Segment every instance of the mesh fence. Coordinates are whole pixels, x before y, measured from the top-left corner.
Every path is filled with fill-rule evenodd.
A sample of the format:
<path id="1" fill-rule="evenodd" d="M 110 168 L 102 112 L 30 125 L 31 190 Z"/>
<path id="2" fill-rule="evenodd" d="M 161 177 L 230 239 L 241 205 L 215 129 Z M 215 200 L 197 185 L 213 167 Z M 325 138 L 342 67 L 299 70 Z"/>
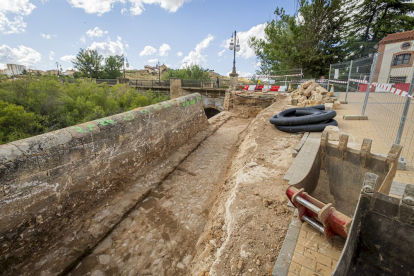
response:
<path id="1" fill-rule="evenodd" d="M 334 85 L 335 89 L 334 90 L 339 92 L 344 91 L 346 91 L 347 83 L 349 75 L 349 73 L 351 69 L 350 65 L 350 61 L 346 62 L 344 62 L 330 65 L 330 69 L 329 74 L 329 78 L 328 82 L 325 82 L 326 86 L 325 88 L 329 91 L 329 87 L 330 85 Z"/>
<path id="2" fill-rule="evenodd" d="M 266 84 L 271 84 L 283 86 L 287 86 L 290 84 L 299 84 L 301 81 L 303 76 L 302 73 L 302 69 L 300 68 L 296 68 L 298 69 L 281 70 L 269 72 L 267 74 L 263 74 L 255 76 L 252 77 L 253 82 L 258 81 L 256 80 L 261 80 L 261 83 Z"/>
<path id="3" fill-rule="evenodd" d="M 413 74 L 414 69 L 413 65 L 414 57 L 412 53 L 414 46 L 408 43 L 404 49 L 404 44 L 392 47 L 388 45 L 382 46 L 377 54 L 372 56 L 341 63 L 331 65 L 330 76 L 329 83 L 335 83 L 335 91 L 346 91 L 345 101 L 349 98 L 351 103 L 361 108 L 361 115 L 367 115 L 370 121 L 383 141 L 389 146 L 395 143 L 403 145 L 401 158 L 406 165 L 407 169 L 414 171 L 414 104 L 412 100 L 412 96 Z M 343 81 L 344 83 L 337 83 L 334 81 Z M 359 91 L 358 95 L 354 93 Z"/>

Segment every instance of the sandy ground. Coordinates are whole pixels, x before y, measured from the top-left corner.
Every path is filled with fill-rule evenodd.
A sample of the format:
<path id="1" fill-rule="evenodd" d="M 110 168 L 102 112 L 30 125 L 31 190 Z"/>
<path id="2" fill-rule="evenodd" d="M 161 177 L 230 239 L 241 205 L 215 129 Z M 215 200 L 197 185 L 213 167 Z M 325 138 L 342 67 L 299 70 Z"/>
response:
<path id="1" fill-rule="evenodd" d="M 197 253 L 190 265 L 187 275 L 270 275 L 286 234 L 287 228 L 293 214 L 287 208 L 287 199 L 285 195 L 287 184 L 283 184 L 283 176 L 293 160 L 291 152 L 301 137 L 297 135 L 281 132 L 274 128 L 268 121 L 271 116 L 283 110 L 287 100 L 283 95 L 279 95 L 276 103 L 259 113 L 249 126 L 245 138 L 240 145 L 231 164 L 224 184 L 212 209 L 204 232 L 196 245 Z"/>
<path id="2" fill-rule="evenodd" d="M 294 135 L 278 131 L 268 121 L 271 116 L 281 111 L 286 104 L 286 96 L 279 95 L 276 103 L 264 110 L 253 120 L 233 117 L 208 138 L 156 189 L 89 255 L 83 259 L 80 264 L 68 275 L 211 275 L 270 275 L 284 239 L 292 214 L 286 207 L 287 201 L 285 194 L 286 184 L 283 184 L 283 176 L 293 160 L 291 151 L 300 139 L 300 135 Z"/>

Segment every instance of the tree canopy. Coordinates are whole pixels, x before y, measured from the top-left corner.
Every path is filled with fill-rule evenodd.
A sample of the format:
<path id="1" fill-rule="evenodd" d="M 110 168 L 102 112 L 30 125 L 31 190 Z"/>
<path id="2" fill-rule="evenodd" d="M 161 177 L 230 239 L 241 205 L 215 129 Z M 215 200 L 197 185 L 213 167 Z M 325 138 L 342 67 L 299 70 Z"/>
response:
<path id="1" fill-rule="evenodd" d="M 298 11 L 295 15 L 288 15 L 282 8 L 276 8 L 274 19 L 266 23 L 264 40 L 254 37 L 250 38 L 249 44 L 254 50 L 261 64 L 259 73 L 267 73 L 285 69 L 302 68 L 307 76 L 317 77 L 327 74 L 330 64 L 357 57 L 364 56 L 377 50 L 373 47 L 383 38 L 390 33 L 412 30 L 414 26 L 414 20 L 412 16 L 414 5 L 401 0 L 299 0 Z"/>
<path id="2" fill-rule="evenodd" d="M 115 114 L 127 111 L 138 107 L 150 105 L 167 99 L 167 96 L 157 96 L 151 92 L 141 93 L 132 88 L 128 89 L 126 85 L 120 84 L 113 86 L 86 81 L 79 81 L 72 84 L 67 83 L 62 84 L 57 76 L 44 76 L 39 78 L 27 78 L 11 81 L 5 80 L 0 82 L 0 144 L 36 135 Z"/>
<path id="3" fill-rule="evenodd" d="M 80 49 L 80 51 L 72 62 L 75 68 L 79 70 L 80 77 L 102 78 L 107 79 L 115 79 L 122 76 L 121 69 L 122 69 L 124 60 L 122 56 L 117 55 L 106 58 L 99 54 L 96 50 L 86 49 Z"/>
<path id="4" fill-rule="evenodd" d="M 191 79 L 206 79 L 206 80 L 210 79 L 209 71 L 211 70 L 207 69 L 204 69 L 200 66 L 196 65 L 192 65 L 182 69 L 169 69 L 163 74 L 162 79 L 165 80 L 172 78 Z"/>
<path id="5" fill-rule="evenodd" d="M 347 37 L 348 47 L 349 54 L 354 57 L 361 57 L 376 52 L 375 46 L 378 42 L 389 34 L 400 32 L 409 31 L 414 29 L 414 19 L 413 15 L 414 9 L 414 5 L 412 1 L 400 0 L 369 0 L 359 1 L 353 0 L 350 5 L 354 11 L 350 25 L 351 31 Z"/>

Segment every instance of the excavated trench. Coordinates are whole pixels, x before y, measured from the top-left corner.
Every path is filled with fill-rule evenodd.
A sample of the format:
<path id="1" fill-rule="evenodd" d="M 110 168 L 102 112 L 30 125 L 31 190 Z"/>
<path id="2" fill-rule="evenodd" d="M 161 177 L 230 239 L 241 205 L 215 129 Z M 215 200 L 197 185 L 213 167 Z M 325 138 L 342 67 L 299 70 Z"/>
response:
<path id="1" fill-rule="evenodd" d="M 225 179 L 227 169 L 238 145 L 244 135 L 244 131 L 249 123 L 249 119 L 232 118 L 221 126 L 214 134 L 209 137 L 192 153 L 181 163 L 179 167 L 140 203 L 100 244 L 73 269 L 66 274 L 71 275 L 185 275 L 188 267 L 196 253 L 196 244 L 203 232 L 212 206 Z"/>

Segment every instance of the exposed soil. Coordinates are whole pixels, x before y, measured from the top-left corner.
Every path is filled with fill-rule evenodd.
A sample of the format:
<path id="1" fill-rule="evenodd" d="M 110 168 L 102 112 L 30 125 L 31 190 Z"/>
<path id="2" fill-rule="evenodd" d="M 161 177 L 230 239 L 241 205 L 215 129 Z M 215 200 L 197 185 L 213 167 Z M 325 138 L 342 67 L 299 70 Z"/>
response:
<path id="1" fill-rule="evenodd" d="M 198 252 L 190 265 L 187 275 L 271 275 L 276 260 L 283 242 L 290 221 L 293 214 L 287 207 L 287 198 L 284 193 L 288 185 L 283 183 L 283 176 L 293 160 L 291 152 L 301 137 L 297 135 L 282 132 L 273 127 L 268 121 L 271 116 L 283 110 L 286 100 L 283 95 L 279 95 L 276 103 L 259 113 L 248 127 L 246 136 L 240 145 L 233 159 L 227 174 L 226 180 L 211 211 L 205 229 L 196 246 Z"/>
<path id="2" fill-rule="evenodd" d="M 244 119 L 234 117 L 222 125 L 214 134 L 209 137 L 156 189 L 88 256 L 72 271 L 70 275 L 254 275 L 270 275 L 284 239 L 292 214 L 288 209 L 285 191 L 287 185 L 283 183 L 283 176 L 293 160 L 291 151 L 299 140 L 300 136 L 281 132 L 274 128 L 268 121 L 271 116 L 284 109 L 287 97 L 279 95 L 276 103 L 259 113 L 254 120 Z"/>

